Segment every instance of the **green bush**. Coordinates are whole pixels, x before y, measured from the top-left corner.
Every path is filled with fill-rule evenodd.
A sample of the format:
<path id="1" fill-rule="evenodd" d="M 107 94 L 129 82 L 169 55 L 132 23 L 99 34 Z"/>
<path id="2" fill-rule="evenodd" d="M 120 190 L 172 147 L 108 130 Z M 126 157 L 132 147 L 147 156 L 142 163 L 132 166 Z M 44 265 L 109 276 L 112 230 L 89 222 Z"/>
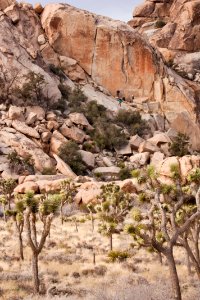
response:
<path id="1" fill-rule="evenodd" d="M 129 168 L 128 167 L 124 167 L 123 169 L 122 167 L 119 173 L 119 176 L 120 180 L 124 180 L 130 178 L 131 178 L 131 173 Z"/>
<path id="2" fill-rule="evenodd" d="M 12 170 L 20 175 L 27 174 L 28 171 L 28 174 L 34 174 L 34 162 L 31 156 L 27 156 L 26 158 L 23 158 L 18 155 L 16 151 L 14 151 L 8 154 L 9 165 Z"/>
<path id="3" fill-rule="evenodd" d="M 185 155 L 189 154 L 189 137 L 187 135 L 180 133 L 178 133 L 170 147 L 170 152 L 172 156 L 177 156 L 181 157 Z"/>
<path id="4" fill-rule="evenodd" d="M 166 22 L 162 20 L 157 20 L 155 24 L 155 28 L 163 28 L 166 24 Z"/>
<path id="5" fill-rule="evenodd" d="M 122 126 L 126 128 L 129 132 L 132 135 L 139 134 L 137 135 L 143 136 L 146 132 L 148 128 L 146 121 L 142 120 L 141 116 L 139 112 L 134 112 L 130 111 L 120 110 L 114 120 L 119 126 Z"/>
<path id="6" fill-rule="evenodd" d="M 131 256 L 129 254 L 127 251 L 111 251 L 108 253 L 108 257 L 111 262 L 116 262 L 116 261 L 120 262 L 124 261 Z"/>
<path id="7" fill-rule="evenodd" d="M 82 91 L 80 87 L 77 86 L 69 95 L 68 98 L 68 105 L 71 112 L 83 112 L 83 104 L 86 102 L 87 98 Z"/>
<path id="8" fill-rule="evenodd" d="M 59 152 L 58 154 L 63 161 L 68 164 L 77 175 L 85 175 L 86 169 L 86 167 L 79 152 L 78 153 L 79 148 L 77 144 L 73 141 L 70 141 L 66 143 L 60 146 L 62 147 L 59 148 Z"/>
<path id="9" fill-rule="evenodd" d="M 61 93 L 63 98 L 67 100 L 68 100 L 69 96 L 71 93 L 72 92 L 70 87 L 65 85 L 61 83 L 61 84 L 58 85 L 58 87 Z"/>
<path id="10" fill-rule="evenodd" d="M 42 172 L 42 175 L 55 175 L 56 173 L 56 169 L 52 167 L 53 168 L 44 168 Z"/>
<path id="11" fill-rule="evenodd" d="M 107 111 L 105 107 L 101 105 L 98 105 L 96 101 L 92 101 L 88 103 L 87 103 L 86 107 L 85 105 L 84 113 L 86 117 L 91 125 L 95 125 L 96 122 L 101 119 L 108 120 L 106 113 L 106 111 Z"/>
<path id="12" fill-rule="evenodd" d="M 102 118 L 101 120 L 100 118 L 97 123 L 95 125 L 95 129 L 92 134 L 91 133 L 93 139 L 101 150 L 105 149 L 112 150 L 116 147 L 120 147 L 126 144 L 127 144 L 127 139 L 125 134 L 118 128 L 114 125 L 109 122 L 103 122 Z"/>
<path id="13" fill-rule="evenodd" d="M 62 68 L 61 67 L 57 67 L 53 64 L 50 64 L 49 67 L 50 71 L 60 78 L 62 80 L 63 80 L 67 77 L 66 76 Z"/>

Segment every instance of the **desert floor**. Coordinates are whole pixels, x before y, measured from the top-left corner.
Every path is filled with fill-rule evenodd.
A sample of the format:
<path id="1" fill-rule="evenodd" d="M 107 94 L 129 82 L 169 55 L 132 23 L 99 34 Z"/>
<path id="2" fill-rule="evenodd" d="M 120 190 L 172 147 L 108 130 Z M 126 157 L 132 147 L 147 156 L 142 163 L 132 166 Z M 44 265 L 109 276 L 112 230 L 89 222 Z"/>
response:
<path id="1" fill-rule="evenodd" d="M 0 247 L 1 251 L 0 262 L 0 299 L 4 300 L 37 299 L 62 299 L 77 300 L 81 299 L 92 300 L 166 300 L 172 299 L 170 287 L 169 272 L 165 260 L 161 266 L 157 255 L 149 253 L 144 250 L 130 250 L 131 256 L 126 261 L 113 263 L 109 262 L 107 255 L 109 248 L 109 241 L 107 237 L 102 237 L 98 232 L 98 224 L 95 220 L 95 229 L 92 233 L 91 221 L 79 216 L 78 233 L 75 229 L 73 222 L 67 221 L 62 226 L 59 218 L 54 219 L 52 226 L 50 235 L 47 239 L 45 247 L 39 257 L 39 270 L 40 274 L 42 295 L 38 297 L 33 295 L 31 266 L 31 252 L 29 248 L 26 244 L 26 235 L 24 231 L 25 257 L 25 262 L 20 262 L 18 256 L 18 241 L 14 225 L 11 220 L 6 223 L 0 219 Z M 186 256 L 183 250 L 178 249 L 176 253 L 176 257 L 183 295 L 183 300 L 195 300 L 200 299 L 200 286 L 195 274 L 188 275 L 186 264 Z M 124 233 L 114 236 L 113 244 L 114 250 L 128 250 L 132 241 L 131 237 Z M 95 249 L 96 257 L 96 265 L 93 264 L 93 249 Z"/>

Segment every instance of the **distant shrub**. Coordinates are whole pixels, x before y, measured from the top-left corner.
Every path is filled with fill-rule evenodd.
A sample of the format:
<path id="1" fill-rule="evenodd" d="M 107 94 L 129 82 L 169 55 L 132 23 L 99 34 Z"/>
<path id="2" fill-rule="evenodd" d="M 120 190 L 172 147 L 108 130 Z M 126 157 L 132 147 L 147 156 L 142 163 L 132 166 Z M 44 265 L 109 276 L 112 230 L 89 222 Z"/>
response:
<path id="1" fill-rule="evenodd" d="M 52 167 L 53 168 L 44 168 L 42 172 L 42 175 L 55 175 L 56 173 L 56 169 Z"/>
<path id="2" fill-rule="evenodd" d="M 126 144 L 127 144 L 127 139 L 125 134 L 118 128 L 113 124 L 112 124 L 109 122 L 104 122 L 104 120 L 100 119 L 99 119 L 97 123 L 95 125 L 95 129 L 93 133 L 92 134 L 93 139 L 101 150 L 105 149 L 112 150 L 116 147 L 120 147 Z"/>
<path id="3" fill-rule="evenodd" d="M 88 103 L 87 103 L 84 110 L 84 113 L 90 124 L 94 124 L 100 119 L 108 120 L 106 113 L 106 108 L 102 105 L 97 104 L 97 102 L 96 101 L 92 101 Z"/>
<path id="4" fill-rule="evenodd" d="M 181 157 L 185 155 L 189 154 L 189 137 L 187 135 L 180 133 L 178 133 L 170 147 L 170 152 L 172 156 L 177 156 Z"/>
<path id="5" fill-rule="evenodd" d="M 131 256 L 129 254 L 127 251 L 111 251 L 108 253 L 108 257 L 111 262 L 116 262 L 116 261 L 120 262 L 124 261 Z"/>
<path id="6" fill-rule="evenodd" d="M 66 76 L 62 68 L 60 67 L 55 66 L 54 64 L 50 64 L 49 67 L 50 71 L 60 78 L 61 80 L 66 78 Z"/>
<path id="7" fill-rule="evenodd" d="M 131 173 L 129 168 L 128 167 L 125 167 L 121 168 L 121 169 L 119 173 L 119 176 L 120 180 L 124 180 L 130 178 L 131 177 Z"/>
<path id="8" fill-rule="evenodd" d="M 95 142 L 85 142 L 83 145 L 83 150 L 88 151 L 94 153 L 95 153 L 97 149 L 95 148 L 97 148 Z"/>
<path id="9" fill-rule="evenodd" d="M 68 105 L 71 112 L 82 112 L 83 110 L 83 106 L 82 108 L 83 103 L 87 100 L 87 98 L 84 94 L 80 87 L 77 86 L 69 95 L 68 98 Z"/>
<path id="10" fill-rule="evenodd" d="M 62 145 L 61 146 L 59 149 L 59 154 L 58 154 L 64 162 L 68 164 L 77 175 L 84 175 L 86 170 L 86 167 L 79 152 L 78 153 L 79 148 L 77 144 L 73 141 L 70 141 Z"/>
<path id="11" fill-rule="evenodd" d="M 155 28 L 159 29 L 157 28 L 163 28 L 166 24 L 166 22 L 162 20 L 157 20 L 155 24 Z"/>
<path id="12" fill-rule="evenodd" d="M 28 171 L 28 174 L 34 174 L 34 162 L 31 156 L 29 156 L 25 158 L 20 157 L 17 153 L 18 152 L 14 151 L 8 154 L 9 165 L 12 170 L 17 173 L 21 175 L 26 174 Z"/>
<path id="13" fill-rule="evenodd" d="M 130 111 L 120 110 L 114 120 L 117 124 L 127 128 L 127 129 L 131 135 L 133 135 L 137 134 L 141 136 L 143 136 L 146 132 L 148 128 L 146 121 L 142 120 L 141 116 L 139 112 L 134 112 Z"/>
<path id="14" fill-rule="evenodd" d="M 67 100 L 71 92 L 72 92 L 70 87 L 65 85 L 61 83 L 58 85 L 58 87 L 61 93 L 63 98 Z"/>

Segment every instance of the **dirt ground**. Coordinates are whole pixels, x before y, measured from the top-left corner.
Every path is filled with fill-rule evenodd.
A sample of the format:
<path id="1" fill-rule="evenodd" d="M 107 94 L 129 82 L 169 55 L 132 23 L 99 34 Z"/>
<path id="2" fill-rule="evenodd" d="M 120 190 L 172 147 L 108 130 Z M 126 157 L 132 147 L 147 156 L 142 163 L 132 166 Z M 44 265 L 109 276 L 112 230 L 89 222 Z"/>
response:
<path id="1" fill-rule="evenodd" d="M 0 247 L 1 251 L 0 262 L 0 299 L 5 300 L 18 300 L 22 299 L 31 300 L 63 299 L 76 300 L 82 299 L 89 300 L 172 300 L 168 269 L 166 262 L 161 265 L 157 255 L 149 253 L 144 250 L 136 250 L 130 248 L 131 238 L 124 233 L 114 236 L 113 244 L 114 250 L 128 250 L 132 256 L 125 261 L 113 263 L 109 262 L 107 255 L 109 248 L 109 241 L 107 237 L 102 237 L 98 232 L 98 224 L 95 220 L 95 229 L 92 233 L 91 221 L 84 219 L 82 216 L 78 225 L 78 232 L 76 232 L 73 222 L 65 222 L 62 226 L 59 218 L 54 219 L 52 226 L 51 233 L 39 258 L 39 269 L 41 281 L 41 290 L 43 294 L 39 297 L 33 296 L 31 265 L 31 253 L 29 248 L 26 244 L 26 236 L 24 231 L 25 257 L 25 261 L 21 262 L 18 257 L 18 242 L 14 225 L 11 220 L 6 223 L 0 219 Z M 179 249 L 176 252 L 176 257 L 183 295 L 183 300 L 195 300 L 200 299 L 200 286 L 195 274 L 188 275 L 186 264 L 186 257 L 183 250 Z M 93 251 L 96 255 L 96 265 L 93 264 Z"/>

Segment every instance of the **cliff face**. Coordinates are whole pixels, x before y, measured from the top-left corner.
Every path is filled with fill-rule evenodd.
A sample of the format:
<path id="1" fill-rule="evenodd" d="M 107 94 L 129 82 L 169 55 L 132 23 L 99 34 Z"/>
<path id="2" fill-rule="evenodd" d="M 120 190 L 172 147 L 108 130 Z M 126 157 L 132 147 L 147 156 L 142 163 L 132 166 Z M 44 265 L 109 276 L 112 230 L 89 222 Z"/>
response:
<path id="1" fill-rule="evenodd" d="M 117 90 L 121 90 L 129 101 L 133 94 L 136 102 L 146 101 L 146 112 L 164 114 L 169 122 L 175 128 L 180 127 L 179 124 L 184 124 L 178 129 L 190 134 L 194 149 L 200 149 L 200 144 L 198 137 L 200 132 L 197 122 L 197 112 L 199 97 L 199 87 L 198 83 L 187 80 L 178 75 L 164 63 L 160 53 L 151 46 L 157 42 L 149 41 L 145 37 L 125 23 L 100 16 L 66 5 L 58 4 L 50 4 L 45 7 L 41 16 L 37 14 L 29 4 L 15 4 L 2 11 L 0 19 L 0 62 L 12 77 L 14 70 L 21 76 L 30 70 L 44 75 L 47 82 L 46 89 L 51 98 L 57 100 L 60 96 L 56 80 L 48 71 L 48 65 L 53 63 L 56 67 L 62 67 L 66 75 L 82 84 L 89 84 L 100 86 L 114 96 Z M 151 18 L 152 10 L 154 17 L 164 15 L 165 10 L 170 13 L 175 10 L 175 3 L 163 1 L 150 1 L 137 11 L 137 18 Z"/>

